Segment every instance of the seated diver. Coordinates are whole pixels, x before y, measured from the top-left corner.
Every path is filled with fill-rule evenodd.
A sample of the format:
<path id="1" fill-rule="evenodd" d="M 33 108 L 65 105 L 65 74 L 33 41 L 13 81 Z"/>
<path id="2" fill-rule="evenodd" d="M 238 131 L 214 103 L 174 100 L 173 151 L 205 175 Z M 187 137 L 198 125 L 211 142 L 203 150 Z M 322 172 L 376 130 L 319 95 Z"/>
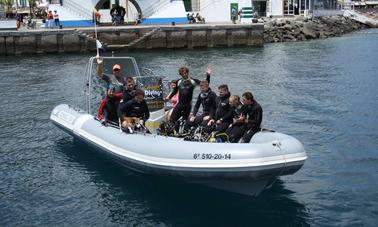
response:
<path id="1" fill-rule="evenodd" d="M 143 90 L 139 89 L 135 90 L 135 94 L 134 98 L 128 101 L 123 105 L 120 105 L 117 112 L 118 116 L 121 120 L 121 125 L 122 127 L 128 129 L 129 133 L 133 133 L 133 128 L 136 126 L 140 126 L 144 128 L 144 123 L 149 119 L 150 115 L 148 107 L 146 101 L 144 100 L 144 96 L 145 94 Z"/>
<path id="2" fill-rule="evenodd" d="M 117 124 L 118 120 L 117 111 L 121 96 L 122 93 L 114 93 L 115 89 L 112 85 L 109 85 L 109 87 L 107 90 L 107 95 L 103 98 L 99 107 L 97 116 L 100 121 L 104 124 L 112 123 Z"/>
<path id="3" fill-rule="evenodd" d="M 126 80 L 126 82 L 123 90 L 122 95 L 121 103 L 125 103 L 132 99 L 134 99 L 133 98 L 135 94 L 136 88 L 134 79 L 132 77 L 128 77 Z"/>
<path id="4" fill-rule="evenodd" d="M 210 128 L 218 133 L 222 133 L 226 131 L 226 130 L 232 122 L 232 109 L 230 108 L 229 101 L 230 94 L 228 88 L 227 84 L 223 84 L 218 87 L 219 96 L 216 99 L 216 106 L 215 117 L 208 122 L 208 127 L 212 127 Z"/>
<path id="5" fill-rule="evenodd" d="M 233 116 L 233 122 L 226 131 L 225 133 L 229 136 L 229 140 L 232 144 L 233 143 L 237 142 L 241 137 L 245 131 L 245 123 L 244 125 L 245 117 L 243 111 L 243 105 L 240 101 L 240 97 L 236 95 L 232 95 L 229 99 L 229 104 L 232 110 Z"/>
<path id="6" fill-rule="evenodd" d="M 246 131 L 243 135 L 241 142 L 245 143 L 249 143 L 251 139 L 255 133 L 261 130 L 261 124 L 263 115 L 263 111 L 261 106 L 260 105 L 254 98 L 253 94 L 250 92 L 245 92 L 242 97 L 243 99 L 243 105 L 245 109 L 246 113 Z"/>
<path id="7" fill-rule="evenodd" d="M 216 108 L 216 100 L 217 96 L 215 92 L 213 92 L 209 86 L 209 85 L 208 81 L 204 80 L 203 79 L 200 83 L 200 93 L 197 98 L 197 100 L 192 112 L 190 113 L 189 118 L 189 122 L 187 122 L 187 127 L 191 127 L 200 125 L 207 126 L 207 123 L 212 119 L 214 119 Z M 197 115 L 200 105 L 202 105 L 203 114 Z"/>
<path id="8" fill-rule="evenodd" d="M 249 143 L 253 135 L 260 130 L 262 120 L 262 116 L 263 112 L 261 106 L 255 101 L 253 96 L 251 92 L 245 92 L 242 96 L 243 101 L 243 105 L 241 115 L 238 120 L 237 118 L 238 125 L 232 125 L 228 130 L 228 134 L 231 142 L 238 142 L 241 138 L 241 142 Z"/>

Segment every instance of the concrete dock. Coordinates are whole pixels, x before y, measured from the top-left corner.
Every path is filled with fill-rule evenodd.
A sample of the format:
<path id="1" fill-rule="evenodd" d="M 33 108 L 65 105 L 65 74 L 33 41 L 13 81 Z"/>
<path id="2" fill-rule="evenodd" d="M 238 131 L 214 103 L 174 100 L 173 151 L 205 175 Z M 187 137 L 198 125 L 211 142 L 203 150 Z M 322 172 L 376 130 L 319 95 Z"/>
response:
<path id="1" fill-rule="evenodd" d="M 97 36 L 99 41 L 103 43 L 104 47 L 111 50 L 128 49 L 171 49 L 186 48 L 190 49 L 195 48 L 230 47 L 259 47 L 264 45 L 264 26 L 262 23 L 250 24 L 234 24 L 227 23 L 223 24 L 201 24 L 167 25 L 138 25 L 97 27 Z M 0 55 L 13 55 L 43 53 L 55 53 L 86 52 L 95 51 L 96 47 L 95 30 L 94 26 L 85 28 L 42 29 L 36 30 L 0 31 Z"/>

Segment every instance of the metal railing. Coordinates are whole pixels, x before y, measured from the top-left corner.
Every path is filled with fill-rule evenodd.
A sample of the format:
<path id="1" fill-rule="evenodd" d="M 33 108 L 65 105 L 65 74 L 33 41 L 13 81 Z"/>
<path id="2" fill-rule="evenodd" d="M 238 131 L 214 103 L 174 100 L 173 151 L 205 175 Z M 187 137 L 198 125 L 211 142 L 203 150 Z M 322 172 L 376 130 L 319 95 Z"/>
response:
<path id="1" fill-rule="evenodd" d="M 64 2 L 64 6 L 68 9 L 75 13 L 76 14 L 84 18 L 84 19 L 91 20 L 93 19 L 93 11 L 86 8 L 81 5 L 75 1 L 71 0 L 65 0 Z"/>
<path id="2" fill-rule="evenodd" d="M 204 0 L 200 6 L 199 12 L 200 11 L 201 11 L 211 6 L 217 2 L 219 2 L 222 0 L 206 0 L 205 1 Z"/>
<path id="3" fill-rule="evenodd" d="M 313 10 L 313 16 L 315 17 L 332 16 L 341 16 L 345 13 L 344 12 L 343 10 Z"/>
<path id="4" fill-rule="evenodd" d="M 170 4 L 171 2 L 171 0 L 158 0 L 145 9 L 143 9 L 143 17 L 145 18 L 150 16 L 157 12 L 161 9 Z"/>

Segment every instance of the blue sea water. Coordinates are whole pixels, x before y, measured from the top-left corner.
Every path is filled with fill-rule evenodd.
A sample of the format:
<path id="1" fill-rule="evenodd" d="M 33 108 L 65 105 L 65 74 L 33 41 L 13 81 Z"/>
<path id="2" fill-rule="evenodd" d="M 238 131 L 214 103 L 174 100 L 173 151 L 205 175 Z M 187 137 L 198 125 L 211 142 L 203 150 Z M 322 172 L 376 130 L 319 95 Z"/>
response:
<path id="1" fill-rule="evenodd" d="M 257 197 L 249 197 L 199 186 L 139 175 L 122 167 L 56 128 L 49 120 L 49 114 L 55 105 L 62 103 L 78 106 L 84 101 L 82 92 L 84 67 L 90 54 L 18 56 L 0 57 L 0 102 L 2 109 L 0 116 L 0 226 L 216 226 L 375 226 L 378 220 L 378 104 L 378 30 L 369 29 L 335 38 L 303 42 L 268 44 L 261 48 L 212 49 L 132 52 L 128 54 L 136 58 L 138 64 L 170 79 L 178 78 L 177 69 L 184 64 L 189 66 L 191 75 L 199 79 L 209 63 L 214 68 L 210 86 L 214 89 L 221 83 L 228 83 L 232 94 L 239 94 L 250 89 L 264 110 L 263 126 L 295 136 L 304 144 L 309 157 L 302 169 L 294 175 L 282 177 Z"/>

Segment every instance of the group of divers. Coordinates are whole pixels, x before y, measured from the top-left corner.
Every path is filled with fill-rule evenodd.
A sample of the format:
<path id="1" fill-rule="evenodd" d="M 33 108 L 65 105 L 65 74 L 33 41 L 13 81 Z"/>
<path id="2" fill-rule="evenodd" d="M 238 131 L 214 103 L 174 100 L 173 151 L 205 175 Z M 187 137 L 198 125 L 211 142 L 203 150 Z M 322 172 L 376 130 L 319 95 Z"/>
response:
<path id="1" fill-rule="evenodd" d="M 211 71 L 211 67 L 209 65 L 206 71 L 206 79 L 200 80 L 189 77 L 189 68 L 182 66 L 178 71 L 181 78 L 170 82 L 171 91 L 164 99 L 165 102 L 171 102 L 173 107 L 165 112 L 165 120 L 159 125 L 158 134 L 168 136 L 184 137 L 184 139 L 193 141 L 224 142 L 238 143 L 237 142 L 249 143 L 253 135 L 260 130 L 263 112 L 261 107 L 254 97 L 252 93 L 248 91 L 243 93 L 241 98 L 237 95 L 231 95 L 227 85 L 223 84 L 218 86 L 218 95 L 209 87 Z M 121 129 L 128 133 L 133 133 L 140 130 L 145 132 L 149 130 L 144 126 L 150 115 L 149 109 L 144 97 L 146 93 L 141 89 L 137 88 L 132 77 L 123 77 L 121 73 L 121 66 L 115 63 L 112 68 L 112 74 L 106 74 L 103 70 L 103 59 L 97 56 L 97 75 L 107 83 L 107 90 L 106 95 L 102 100 L 96 117 L 105 125 L 111 124 L 119 125 Z M 194 89 L 199 85 L 200 91 L 193 109 L 192 106 L 192 101 Z M 202 105 L 202 113 L 198 112 Z"/>

